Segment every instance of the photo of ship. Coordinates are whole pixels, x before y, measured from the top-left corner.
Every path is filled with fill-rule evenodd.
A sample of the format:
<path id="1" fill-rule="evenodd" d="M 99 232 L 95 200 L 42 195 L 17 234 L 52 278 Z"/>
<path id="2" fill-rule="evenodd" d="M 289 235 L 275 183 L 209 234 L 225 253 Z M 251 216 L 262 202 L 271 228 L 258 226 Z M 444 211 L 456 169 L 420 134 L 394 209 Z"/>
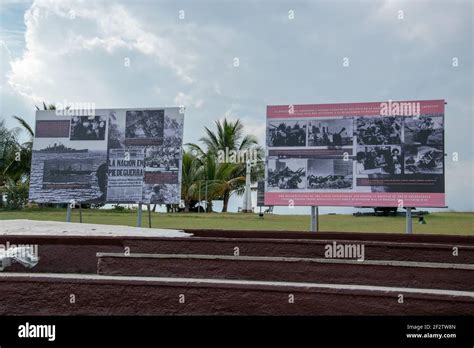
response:
<path id="1" fill-rule="evenodd" d="M 93 170 L 93 165 L 92 160 L 88 159 L 74 160 L 54 159 L 44 161 L 43 178 L 43 183 L 88 183 L 90 180 L 90 176 Z"/>
<path id="2" fill-rule="evenodd" d="M 76 149 L 68 147 L 59 142 L 57 143 L 52 144 L 54 145 L 49 145 L 45 148 L 38 150 L 33 150 L 36 152 L 57 153 L 87 153 L 89 149 Z"/>

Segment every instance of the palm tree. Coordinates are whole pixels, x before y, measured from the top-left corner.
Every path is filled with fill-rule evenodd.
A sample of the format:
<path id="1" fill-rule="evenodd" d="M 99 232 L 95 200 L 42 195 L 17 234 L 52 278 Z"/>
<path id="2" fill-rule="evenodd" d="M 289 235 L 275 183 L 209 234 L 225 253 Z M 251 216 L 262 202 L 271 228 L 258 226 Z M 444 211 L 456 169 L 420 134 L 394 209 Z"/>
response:
<path id="1" fill-rule="evenodd" d="M 3 175 L 9 178 L 16 183 L 20 181 L 29 181 L 30 170 L 31 164 L 32 148 L 34 133 L 32 129 L 26 121 L 22 118 L 17 116 L 13 116 L 20 124 L 21 128 L 14 129 L 15 134 L 19 134 L 22 130 L 26 130 L 29 138 L 28 141 L 21 144 L 17 141 L 9 147 L 9 150 L 6 156 L 6 162 L 3 171 Z"/>
<path id="2" fill-rule="evenodd" d="M 223 205 L 222 212 L 227 212 L 229 199 L 233 193 L 242 194 L 244 190 L 246 165 L 245 163 L 218 163 L 217 159 L 219 151 L 257 151 L 257 160 L 263 159 L 263 149 L 259 146 L 256 137 L 252 135 L 243 136 L 243 125 L 240 120 L 232 121 L 225 119 L 222 121 L 216 121 L 216 132 L 211 131 L 209 128 L 205 127 L 206 135 L 199 140 L 207 147 L 205 151 L 198 145 L 193 143 L 187 144 L 190 149 L 196 153 L 196 155 L 206 167 L 205 172 L 206 185 L 204 186 L 208 191 L 208 204 L 213 199 L 223 199 Z M 254 170 L 252 177 L 255 182 L 260 177 L 264 170 Z"/>
<path id="3" fill-rule="evenodd" d="M 16 127 L 12 129 L 7 129 L 4 120 L 0 120 L 0 153 L 0 169 L 0 192 L 13 192 L 13 188 L 18 188 L 27 195 L 31 166 L 32 149 L 33 145 L 34 132 L 31 126 L 22 118 L 18 116 L 12 116 L 19 123 L 20 127 Z M 18 142 L 19 136 L 22 131 L 26 131 L 29 139 L 23 143 Z M 56 106 L 52 104 L 47 105 L 44 101 L 43 104 L 43 110 L 56 110 Z M 41 109 L 35 105 L 36 109 L 39 110 Z M 0 200 L 0 206 L 4 203 Z"/>
<path id="4" fill-rule="evenodd" d="M 231 150 L 245 150 L 250 149 L 258 144 L 256 137 L 252 135 L 243 136 L 243 129 L 244 127 L 240 119 L 233 122 L 225 119 L 221 122 L 219 120 L 215 122 L 217 130 L 216 133 L 205 127 L 206 135 L 199 140 L 206 145 L 207 151 L 217 155 L 219 150 L 226 151 L 226 149 Z"/>
<path id="5" fill-rule="evenodd" d="M 198 157 L 201 168 L 200 168 L 197 185 L 197 191 L 196 195 L 206 199 L 206 212 L 212 212 L 213 200 L 216 199 L 221 199 L 224 201 L 223 212 L 227 212 L 228 200 L 230 196 L 226 196 L 227 192 L 231 192 L 240 186 L 245 183 L 245 176 L 240 176 L 234 177 L 235 164 L 227 163 L 218 163 L 215 157 L 207 153 Z"/>
<path id="6" fill-rule="evenodd" d="M 181 195 L 183 200 L 185 204 L 185 212 L 189 212 L 190 209 L 195 201 L 198 194 L 198 186 L 200 181 L 202 177 L 202 163 L 200 159 L 190 152 L 183 151 L 182 162 L 182 170 L 181 191 Z"/>
<path id="7" fill-rule="evenodd" d="M 18 141 L 22 128 L 18 127 L 11 129 L 6 128 L 4 120 L 0 121 L 0 150 L 1 154 L 0 165 L 0 194 L 7 193 L 8 202 L 11 207 L 20 208 L 27 200 L 31 158 L 33 132 L 31 128 L 23 118 L 13 116 L 20 124 L 29 133 L 29 137 L 28 141 L 22 144 Z M 3 207 L 3 199 L 0 199 L 0 207 Z"/>
<path id="8" fill-rule="evenodd" d="M 55 105 L 53 104 L 46 104 L 43 100 L 43 108 L 42 110 L 55 110 L 57 109 Z M 41 110 L 38 106 L 35 105 L 35 106 L 37 110 Z M 66 110 L 70 108 L 70 106 L 68 106 L 65 108 Z"/>
<path id="9" fill-rule="evenodd" d="M 14 130 L 17 139 L 19 133 L 23 130 L 28 134 L 28 140 L 20 145 L 17 141 L 15 147 L 11 147 L 9 153 L 9 158 L 6 165 L 3 169 L 3 174 L 10 178 L 15 182 L 17 182 L 22 179 L 29 181 L 29 177 L 31 168 L 31 161 L 33 144 L 34 132 L 31 126 L 21 117 L 13 115 L 13 118 L 20 124 L 20 128 L 15 128 Z M 43 101 L 43 110 L 57 110 L 56 106 L 53 104 L 47 104 Z M 34 105 L 37 110 L 41 110 L 38 106 Z M 68 105 L 66 109 L 70 108 Z"/>
<path id="10" fill-rule="evenodd" d="M 0 196 L 6 191 L 6 185 L 8 181 L 8 177 L 4 173 L 6 167 L 10 161 L 10 156 L 13 148 L 17 148 L 18 144 L 18 134 L 20 130 L 17 128 L 12 129 L 8 129 L 5 124 L 5 120 L 1 119 L 0 122 Z M 3 197 L 0 197 L 0 208 L 3 207 Z"/>
<path id="11" fill-rule="evenodd" d="M 12 146 L 16 146 L 18 142 L 17 140 L 20 129 L 16 128 L 12 129 L 8 129 L 5 124 L 5 120 L 1 119 L 0 122 L 0 181 L 3 177 L 4 167 L 6 163 L 6 158 L 7 154 Z M 1 180 L 0 183 L 1 186 Z"/>
<path id="12" fill-rule="evenodd" d="M 209 182 L 210 190 L 216 198 L 221 198 L 223 201 L 223 205 L 222 212 L 227 212 L 228 208 L 228 203 L 231 196 L 233 192 L 239 191 L 245 184 L 245 175 L 239 175 L 238 166 L 232 163 L 221 163 L 216 166 L 215 176 Z"/>

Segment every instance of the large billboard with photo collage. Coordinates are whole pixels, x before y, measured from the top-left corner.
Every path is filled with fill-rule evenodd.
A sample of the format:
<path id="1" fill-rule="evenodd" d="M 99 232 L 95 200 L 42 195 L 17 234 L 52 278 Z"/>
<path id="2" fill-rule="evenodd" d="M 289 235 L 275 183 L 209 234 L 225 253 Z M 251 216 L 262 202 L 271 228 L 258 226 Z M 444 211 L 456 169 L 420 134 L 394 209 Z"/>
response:
<path id="1" fill-rule="evenodd" d="M 394 101 L 362 103 L 267 106 L 266 140 L 265 205 L 320 206 L 372 206 L 403 207 L 445 207 L 444 120 L 444 100 L 422 100 L 418 101 Z"/>
<path id="2" fill-rule="evenodd" d="M 149 203 L 166 204 L 179 203 L 181 187 L 181 164 L 184 118 L 184 114 L 177 108 L 122 109 L 96 109 L 93 113 L 85 115 L 74 110 L 56 111 L 37 111 L 36 117 L 31 170 L 29 200 L 38 203 L 66 203 L 72 200 L 79 203 Z"/>

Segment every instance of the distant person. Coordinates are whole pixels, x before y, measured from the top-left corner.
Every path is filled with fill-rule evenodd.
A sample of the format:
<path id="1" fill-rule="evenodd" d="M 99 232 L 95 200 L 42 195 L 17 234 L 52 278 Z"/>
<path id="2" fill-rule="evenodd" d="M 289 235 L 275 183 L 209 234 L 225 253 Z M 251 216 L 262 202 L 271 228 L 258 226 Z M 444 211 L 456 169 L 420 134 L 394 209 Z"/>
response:
<path id="1" fill-rule="evenodd" d="M 366 157 L 364 152 L 358 152 L 356 157 L 357 161 L 356 166 L 356 172 L 358 173 L 362 173 L 366 170 L 365 165 Z"/>
<path id="2" fill-rule="evenodd" d="M 99 140 L 103 140 L 105 139 L 105 135 L 106 123 L 103 121 L 102 120 L 99 124 L 99 131 L 98 138 Z"/>
<path id="3" fill-rule="evenodd" d="M 336 133 L 333 134 L 333 145 L 336 146 L 342 146 L 343 144 L 342 137 L 341 133 L 345 131 L 345 127 L 343 127 L 340 132 Z"/>

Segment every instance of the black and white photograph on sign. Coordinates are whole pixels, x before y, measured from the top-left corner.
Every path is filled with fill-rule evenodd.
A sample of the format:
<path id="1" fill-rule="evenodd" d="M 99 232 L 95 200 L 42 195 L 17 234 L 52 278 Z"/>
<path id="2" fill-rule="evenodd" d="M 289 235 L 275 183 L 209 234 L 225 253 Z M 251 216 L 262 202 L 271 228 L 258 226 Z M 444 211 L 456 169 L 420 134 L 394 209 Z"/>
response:
<path id="1" fill-rule="evenodd" d="M 142 191 L 144 172 L 144 148 L 127 148 L 123 149 L 109 149 L 107 180 L 107 202 L 141 202 L 142 196 Z"/>
<path id="2" fill-rule="evenodd" d="M 435 117 L 422 116 L 415 118 L 416 117 L 405 118 L 404 123 L 404 144 L 410 144 L 426 146 L 434 146 L 443 145 L 443 117 L 441 116 Z"/>
<path id="3" fill-rule="evenodd" d="M 352 160 L 334 159 L 316 159 L 312 160 L 308 160 L 307 169 L 307 189 L 352 189 L 353 183 L 353 169 Z"/>
<path id="4" fill-rule="evenodd" d="M 356 173 L 365 175 L 370 174 L 386 174 L 397 175 L 402 174 L 403 160 L 401 146 L 397 145 L 385 146 L 359 146 L 357 147 L 356 162 Z"/>
<path id="5" fill-rule="evenodd" d="M 146 148 L 145 161 L 145 170 L 148 172 L 156 171 L 160 172 L 179 171 L 179 164 L 181 156 L 181 147 L 150 146 Z"/>
<path id="6" fill-rule="evenodd" d="M 357 117 L 356 122 L 357 128 L 356 133 L 357 139 L 357 143 L 361 145 L 380 145 L 401 144 L 402 122 L 402 117 L 382 117 L 372 116 L 370 117 Z"/>
<path id="7" fill-rule="evenodd" d="M 181 147 L 182 143 L 183 133 L 184 119 L 182 116 L 178 118 L 165 116 L 164 139 L 163 145 L 166 147 L 177 147 L 175 146 Z"/>
<path id="8" fill-rule="evenodd" d="M 90 188 L 91 182 L 90 177 L 93 173 L 93 163 L 92 159 L 65 159 L 57 158 L 44 161 L 43 174 L 43 185 L 59 183 L 81 184 L 85 184 Z"/>
<path id="9" fill-rule="evenodd" d="M 443 169 L 444 155 L 443 151 L 439 148 L 428 146 L 416 146 L 408 145 L 404 147 L 405 155 L 405 163 L 404 168 L 405 174 L 443 174 Z"/>
<path id="10" fill-rule="evenodd" d="M 108 131 L 108 149 L 123 149 L 126 147 L 125 142 L 125 120 L 118 117 L 117 112 L 113 110 L 109 112 L 108 122 L 109 120 Z"/>
<path id="11" fill-rule="evenodd" d="M 353 119 L 333 119 L 331 120 L 311 120 L 308 124 L 308 146 L 349 146 L 353 145 Z"/>
<path id="12" fill-rule="evenodd" d="M 72 200 L 84 203 L 90 203 L 105 200 L 107 175 L 107 121 L 105 116 L 57 116 L 54 111 L 38 111 L 36 119 L 36 123 L 47 122 L 55 129 L 48 130 L 43 128 L 41 137 L 35 137 L 33 143 L 31 165 L 29 200 L 36 203 L 66 203 Z M 57 120 L 68 125 L 68 137 L 63 137 L 66 133 L 63 125 L 57 128 Z"/>
<path id="13" fill-rule="evenodd" d="M 283 160 L 279 159 L 269 159 L 267 167 L 267 187 L 285 190 L 303 189 L 306 188 L 306 160 L 298 159 L 287 159 Z"/>
<path id="14" fill-rule="evenodd" d="M 71 119 L 71 125 L 70 140 L 104 140 L 106 132 L 106 116 L 73 116 Z"/>
<path id="15" fill-rule="evenodd" d="M 143 202 L 154 204 L 179 204 L 180 200 L 180 188 L 179 184 L 145 184 L 143 188 Z"/>
<path id="16" fill-rule="evenodd" d="M 307 121 L 297 120 L 286 121 L 286 120 L 281 121 L 275 120 L 277 121 L 273 121 L 268 122 L 267 137 L 267 145 L 271 147 L 299 146 L 306 146 L 306 135 Z"/>
<path id="17" fill-rule="evenodd" d="M 107 152 L 94 150 L 84 151 L 76 151 L 64 150 L 63 146 L 57 145 L 59 152 L 41 151 L 33 151 L 32 158 L 32 166 L 30 180 L 30 190 L 29 199 L 34 202 L 39 203 L 66 203 L 73 199 L 78 202 L 95 202 L 105 200 L 107 176 Z"/>
<path id="18" fill-rule="evenodd" d="M 126 112 L 125 139 L 150 139 L 163 140 L 164 124 L 164 110 L 130 110 Z"/>
<path id="19" fill-rule="evenodd" d="M 67 140 L 55 139 L 45 139 L 41 138 L 35 142 L 35 146 L 33 150 L 34 152 L 49 153 L 88 153 L 89 149 L 86 144 L 82 143 L 76 145 L 75 148 L 72 147 Z M 65 145 L 66 142 L 69 145 Z"/>

